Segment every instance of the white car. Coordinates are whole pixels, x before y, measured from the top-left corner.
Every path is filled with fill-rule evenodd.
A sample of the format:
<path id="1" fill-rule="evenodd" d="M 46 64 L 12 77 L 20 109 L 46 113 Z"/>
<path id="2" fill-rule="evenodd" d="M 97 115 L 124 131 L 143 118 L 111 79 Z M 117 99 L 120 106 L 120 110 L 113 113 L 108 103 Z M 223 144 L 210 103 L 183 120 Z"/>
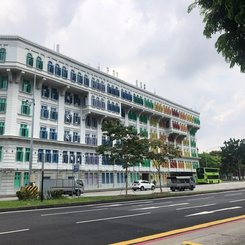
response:
<path id="1" fill-rule="evenodd" d="M 135 191 L 138 189 L 142 191 L 145 190 L 150 189 L 148 190 L 153 190 L 155 189 L 155 185 L 152 183 L 146 180 L 136 180 L 138 181 L 134 181 L 132 185 L 132 190 Z"/>

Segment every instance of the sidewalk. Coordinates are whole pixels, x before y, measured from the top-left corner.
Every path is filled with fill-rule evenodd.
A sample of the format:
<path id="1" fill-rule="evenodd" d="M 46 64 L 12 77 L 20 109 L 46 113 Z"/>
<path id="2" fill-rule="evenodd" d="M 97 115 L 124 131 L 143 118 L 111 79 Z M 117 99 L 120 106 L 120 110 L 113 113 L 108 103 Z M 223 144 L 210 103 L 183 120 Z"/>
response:
<path id="1" fill-rule="evenodd" d="M 221 224 L 197 230 L 191 231 L 185 233 L 177 234 L 173 236 L 166 237 L 147 242 L 139 243 L 137 244 L 158 245 L 241 245 L 245 244 L 245 215 L 244 218 L 239 220 Z"/>
<path id="2" fill-rule="evenodd" d="M 245 188 L 245 181 L 238 181 L 234 182 L 223 182 L 219 184 L 199 185 L 198 184 L 193 192 L 198 191 L 202 191 L 223 190 L 230 190 L 242 188 Z M 119 189 L 121 190 L 93 191 L 86 191 L 85 189 L 85 193 L 81 195 L 85 197 L 96 196 L 109 196 L 124 195 L 125 193 L 125 189 Z M 151 194 L 152 192 L 156 193 L 160 192 L 160 188 L 156 188 L 154 191 L 148 190 L 150 191 L 132 191 L 130 187 L 129 186 L 128 193 L 130 195 L 134 195 Z M 13 196 L 1 196 L 0 194 L 0 201 L 15 200 L 17 200 L 17 197 Z M 163 192 L 171 192 L 169 188 L 165 187 L 163 187 Z M 176 192 L 172 194 L 178 194 L 179 192 Z M 184 193 L 185 192 L 180 192 L 182 193 Z"/>

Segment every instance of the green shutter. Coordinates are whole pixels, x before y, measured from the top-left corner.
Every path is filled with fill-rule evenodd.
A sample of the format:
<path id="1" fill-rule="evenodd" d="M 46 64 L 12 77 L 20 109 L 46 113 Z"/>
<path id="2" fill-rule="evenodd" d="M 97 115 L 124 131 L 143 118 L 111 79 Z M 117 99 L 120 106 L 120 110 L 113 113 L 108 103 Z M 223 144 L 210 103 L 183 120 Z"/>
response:
<path id="1" fill-rule="evenodd" d="M 15 172 L 14 183 L 14 187 L 15 189 L 19 189 L 21 185 L 21 172 Z"/>

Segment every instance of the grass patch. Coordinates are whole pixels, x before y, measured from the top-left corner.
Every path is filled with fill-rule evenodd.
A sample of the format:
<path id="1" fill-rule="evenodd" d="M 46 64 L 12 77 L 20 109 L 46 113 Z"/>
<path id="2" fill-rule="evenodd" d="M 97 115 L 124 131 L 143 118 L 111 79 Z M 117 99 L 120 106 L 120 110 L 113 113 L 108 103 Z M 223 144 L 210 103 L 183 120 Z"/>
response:
<path id="1" fill-rule="evenodd" d="M 124 196 L 126 195 L 108 196 L 104 196 L 82 197 L 84 196 L 71 198 L 67 197 L 63 197 L 58 199 L 43 200 L 43 203 L 39 200 L 22 200 L 0 201 L 0 210 L 13 209 L 17 209 L 21 208 L 26 209 L 47 207 L 58 206 L 79 205 L 95 203 L 101 203 L 112 202 L 125 201 L 129 200 L 131 201 L 136 200 L 140 200 L 158 198 L 168 197 L 181 196 L 212 193 L 217 192 L 221 192 L 225 190 L 211 190 L 209 191 L 189 191 L 177 192 L 167 192 L 147 194 L 137 195 L 132 195 Z"/>

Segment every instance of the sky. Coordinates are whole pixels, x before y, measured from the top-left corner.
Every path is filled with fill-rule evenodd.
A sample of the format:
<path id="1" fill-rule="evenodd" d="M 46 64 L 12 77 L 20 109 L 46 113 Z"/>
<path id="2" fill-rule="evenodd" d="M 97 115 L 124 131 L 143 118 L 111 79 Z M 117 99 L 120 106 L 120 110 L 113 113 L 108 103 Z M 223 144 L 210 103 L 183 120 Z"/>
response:
<path id="1" fill-rule="evenodd" d="M 115 69 L 119 78 L 135 85 L 136 80 L 145 84 L 147 90 L 200 113 L 201 127 L 197 134 L 197 144 L 199 152 L 215 150 L 222 146 L 225 140 L 232 138 L 245 139 L 245 74 L 240 73 L 239 67 L 229 68 L 222 55 L 218 54 L 214 46 L 217 36 L 207 40 L 203 35 L 203 29 L 204 25 L 198 9 L 194 9 L 189 15 L 186 10 L 193 0 L 71 0 L 10 0 L 6 1 L 0 0 L 1 5 L 0 28 L 2 35 L 18 35 L 48 48 L 54 49 L 55 44 L 59 44 L 61 53 L 95 68 L 99 67 L 105 73 L 108 66 L 110 75 Z"/>

